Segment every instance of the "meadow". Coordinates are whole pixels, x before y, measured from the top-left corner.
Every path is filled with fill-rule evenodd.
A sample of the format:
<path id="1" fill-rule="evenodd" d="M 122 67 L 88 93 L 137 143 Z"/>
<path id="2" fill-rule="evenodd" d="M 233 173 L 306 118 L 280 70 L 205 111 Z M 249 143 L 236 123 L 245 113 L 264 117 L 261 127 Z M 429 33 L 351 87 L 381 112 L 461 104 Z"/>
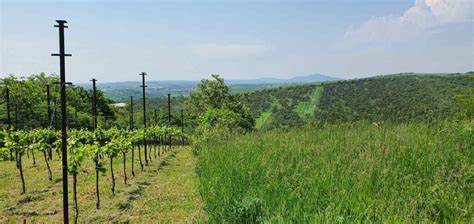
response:
<path id="1" fill-rule="evenodd" d="M 200 180 L 200 191 L 211 223 L 246 223 L 263 222 L 267 223 L 374 222 L 404 223 L 421 222 L 455 222 L 468 223 L 473 221 L 473 205 L 472 200 L 474 175 L 473 158 L 474 134 L 473 123 L 440 122 L 431 124 L 414 122 L 403 124 L 381 124 L 365 122 L 318 126 L 309 126 L 289 132 L 278 130 L 268 132 L 239 135 L 232 133 L 225 134 L 221 133 L 195 146 L 198 161 L 196 169 Z"/>

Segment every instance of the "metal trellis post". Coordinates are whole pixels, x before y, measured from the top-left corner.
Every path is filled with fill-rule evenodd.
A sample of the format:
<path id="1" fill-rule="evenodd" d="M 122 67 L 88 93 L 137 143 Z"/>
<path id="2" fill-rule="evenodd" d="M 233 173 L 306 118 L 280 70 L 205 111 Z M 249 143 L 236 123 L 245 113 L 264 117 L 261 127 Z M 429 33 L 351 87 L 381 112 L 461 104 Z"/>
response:
<path id="1" fill-rule="evenodd" d="M 66 89 L 65 66 L 65 57 L 71 55 L 65 53 L 64 34 L 64 28 L 69 28 L 64 25 L 68 22 L 64 20 L 55 20 L 59 24 L 53 26 L 59 28 L 59 54 L 52 54 L 52 56 L 60 56 L 60 89 L 61 97 L 60 101 L 61 105 L 61 124 L 62 142 L 61 146 L 62 154 L 62 177 L 63 199 L 63 221 L 65 224 L 69 223 L 68 202 L 68 184 L 67 161 L 67 128 L 66 99 Z"/>
<path id="2" fill-rule="evenodd" d="M 138 75 L 141 75 L 142 77 L 142 85 L 139 87 L 142 87 L 142 91 L 143 109 L 143 118 L 144 130 L 146 134 L 147 121 L 146 118 L 146 101 L 145 88 L 147 87 L 145 84 L 145 79 L 146 73 L 144 72 Z M 146 136 L 144 139 L 144 151 L 145 161 L 145 165 L 148 165 L 147 149 L 147 145 Z"/>
<path id="3" fill-rule="evenodd" d="M 97 106 L 96 89 L 96 81 L 98 81 L 98 80 L 94 78 L 91 80 L 93 84 L 92 95 L 92 118 L 93 116 L 92 123 L 92 127 L 94 131 L 96 130 L 97 126 Z"/>

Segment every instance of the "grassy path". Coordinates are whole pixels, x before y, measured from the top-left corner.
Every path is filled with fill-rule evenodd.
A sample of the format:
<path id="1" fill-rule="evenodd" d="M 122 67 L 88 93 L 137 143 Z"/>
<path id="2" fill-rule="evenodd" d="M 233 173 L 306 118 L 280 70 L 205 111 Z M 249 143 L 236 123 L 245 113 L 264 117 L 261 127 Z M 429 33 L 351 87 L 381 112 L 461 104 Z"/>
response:
<path id="1" fill-rule="evenodd" d="M 202 209 L 202 202 L 198 190 L 198 180 L 194 171 L 195 163 L 195 158 L 188 147 L 176 148 L 152 161 L 149 166 L 145 166 L 145 172 L 140 172 L 138 160 L 135 161 L 135 177 L 131 177 L 130 171 L 130 154 L 127 159 L 127 169 L 128 183 L 124 185 L 123 178 L 122 156 L 114 160 L 114 173 L 116 177 L 116 197 L 112 196 L 110 189 L 111 179 L 108 166 L 106 173 L 101 175 L 100 179 L 101 209 L 95 209 L 95 181 L 93 165 L 92 161 L 88 161 L 81 166 L 81 171 L 78 177 L 78 188 L 79 222 L 86 223 L 107 223 L 114 222 L 149 223 L 204 222 L 206 216 Z M 57 157 L 51 162 L 53 173 L 53 184 L 47 180 L 47 172 L 44 163 L 38 153 L 36 165 L 32 165 L 31 160 L 24 156 L 25 177 L 27 189 L 27 194 L 20 195 L 18 172 L 13 162 L 0 162 L 0 223 L 17 223 L 24 218 L 27 222 L 48 223 L 60 223 L 62 218 L 60 168 L 60 162 Z M 72 221 L 75 214 L 72 205 L 72 192 L 70 192 L 70 217 Z"/>
<path id="2" fill-rule="evenodd" d="M 126 214 L 117 217 L 117 220 L 128 220 L 132 223 L 140 222 L 147 223 L 158 222 L 162 223 L 173 222 L 171 223 L 181 222 L 186 223 L 199 222 L 203 222 L 205 219 L 202 203 L 198 190 L 198 179 L 194 171 L 195 165 L 195 159 L 189 147 L 171 154 L 167 160 L 162 161 L 159 168 L 152 171 L 157 175 L 152 184 L 144 191 L 142 196 L 131 204 L 130 215 Z"/>

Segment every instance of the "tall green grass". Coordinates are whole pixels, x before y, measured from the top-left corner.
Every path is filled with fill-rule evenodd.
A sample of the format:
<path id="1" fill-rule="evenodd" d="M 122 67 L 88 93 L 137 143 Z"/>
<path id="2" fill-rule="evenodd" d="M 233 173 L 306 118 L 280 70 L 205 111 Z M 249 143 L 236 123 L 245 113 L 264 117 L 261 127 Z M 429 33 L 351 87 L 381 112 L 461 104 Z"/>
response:
<path id="1" fill-rule="evenodd" d="M 200 190 L 211 222 L 249 223 L 258 222 L 282 223 L 347 222 L 455 222 L 471 222 L 473 218 L 473 205 L 472 201 L 474 178 L 473 154 L 474 140 L 474 132 L 471 124 L 440 123 L 431 125 L 419 123 L 392 125 L 381 125 L 366 123 L 332 125 L 318 128 L 311 127 L 285 132 L 278 131 L 248 134 L 244 136 L 219 134 L 216 138 L 203 142 L 199 147 L 199 158 L 197 168 L 200 180 Z"/>

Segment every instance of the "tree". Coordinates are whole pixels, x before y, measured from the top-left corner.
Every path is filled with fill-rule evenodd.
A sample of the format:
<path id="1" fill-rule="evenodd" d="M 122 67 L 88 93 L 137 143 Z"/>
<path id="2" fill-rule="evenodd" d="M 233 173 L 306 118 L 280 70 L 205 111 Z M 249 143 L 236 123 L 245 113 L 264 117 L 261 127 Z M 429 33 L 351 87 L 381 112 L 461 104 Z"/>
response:
<path id="1" fill-rule="evenodd" d="M 253 118 L 249 114 L 247 106 L 243 104 L 240 95 L 235 95 L 230 93 L 230 87 L 225 84 L 224 79 L 219 77 L 219 75 L 213 74 L 212 77 L 215 80 L 203 79 L 197 86 L 197 90 L 191 93 L 187 103 L 191 117 L 197 120 L 200 127 L 205 128 L 221 127 L 234 130 L 235 129 L 240 129 L 245 131 L 249 131 L 253 129 L 255 122 Z"/>

